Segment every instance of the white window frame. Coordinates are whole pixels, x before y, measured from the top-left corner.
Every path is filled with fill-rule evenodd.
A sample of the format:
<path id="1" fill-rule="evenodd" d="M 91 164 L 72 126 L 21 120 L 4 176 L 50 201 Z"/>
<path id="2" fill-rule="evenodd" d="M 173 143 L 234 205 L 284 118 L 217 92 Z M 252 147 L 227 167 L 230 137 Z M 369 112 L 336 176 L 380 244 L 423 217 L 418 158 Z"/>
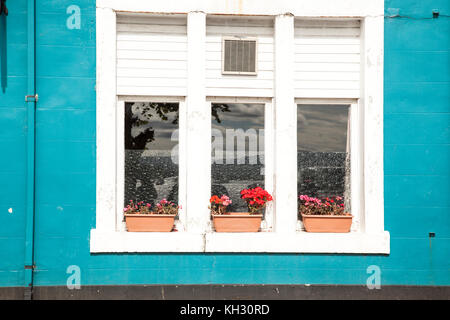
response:
<path id="1" fill-rule="evenodd" d="M 176 0 L 168 2 L 97 0 L 96 28 L 97 32 L 97 142 L 96 227 L 91 230 L 90 249 L 91 253 L 122 252 L 271 252 L 377 254 L 390 254 L 390 234 L 384 230 L 383 149 L 383 82 L 384 0 L 349 0 L 339 6 L 332 0 L 302 2 L 286 0 L 250 3 L 243 7 L 236 3 L 231 4 L 226 0 L 219 0 L 203 2 Z M 186 13 L 188 17 L 188 74 L 186 96 L 186 128 L 187 136 L 186 169 L 187 173 L 186 190 L 193 190 L 186 194 L 187 228 L 185 232 L 158 233 L 138 233 L 126 232 L 117 228 L 117 210 L 116 139 L 112 139 L 117 133 L 116 46 L 116 14 L 121 12 Z M 210 149 L 204 147 L 210 140 L 210 102 L 206 100 L 205 75 L 206 14 L 251 15 L 272 15 L 275 20 L 275 82 L 284 85 L 275 85 L 273 101 L 274 115 L 274 154 L 274 218 L 273 232 L 243 233 L 218 233 L 208 232 L 209 212 L 207 208 L 210 186 L 207 167 L 211 160 Z M 305 97 L 295 97 L 293 86 L 293 59 L 294 17 L 361 19 L 361 93 L 357 103 L 363 125 L 361 138 L 364 149 L 359 162 L 364 178 L 359 189 L 362 204 L 359 230 L 344 234 L 310 233 L 297 231 L 297 209 L 296 174 L 292 177 L 296 163 L 296 121 L 297 101 Z M 192 176 L 198 177 L 198 184 Z"/>
<path id="2" fill-rule="evenodd" d="M 265 153 L 264 160 L 264 174 L 265 190 L 272 194 L 274 191 L 273 179 L 274 175 L 273 156 L 274 140 L 274 118 L 273 120 L 274 113 L 272 99 L 268 98 L 254 98 L 232 97 L 207 97 L 207 104 L 210 111 L 213 103 L 239 103 L 258 104 L 262 104 L 264 109 L 264 149 Z M 273 203 L 269 202 L 265 209 L 265 214 L 261 226 L 261 232 L 273 232 L 273 226 L 274 212 Z M 209 179 L 209 185 L 212 186 L 212 177 L 210 174 Z M 213 231 L 212 226 L 208 230 L 211 234 Z M 210 122 L 212 125 L 212 118 Z"/>
<path id="3" fill-rule="evenodd" d="M 178 231 L 185 231 L 187 220 L 185 205 L 186 203 L 186 138 L 186 106 L 184 97 L 168 97 L 146 96 L 118 96 L 116 115 L 116 171 L 117 180 L 116 195 L 116 231 L 126 231 L 126 226 L 123 220 L 124 215 L 123 208 L 124 201 L 125 171 L 124 127 L 125 117 L 125 103 L 141 102 L 158 103 L 176 103 L 179 105 L 178 134 L 178 197 L 177 203 L 182 207 L 178 210 L 178 219 L 175 220 L 175 226 Z M 146 199 L 138 199 L 144 201 Z"/>
<path id="4" fill-rule="evenodd" d="M 360 110 L 361 105 L 358 103 L 358 99 L 309 99 L 297 98 L 295 101 L 298 113 L 298 105 L 319 105 L 342 106 L 349 106 L 350 138 L 350 182 L 351 188 L 350 192 L 351 196 L 351 211 L 353 218 L 351 229 L 352 232 L 363 232 L 361 222 L 363 215 L 364 196 L 363 189 L 363 161 L 362 157 L 364 150 L 363 142 L 361 139 L 363 127 L 363 119 Z M 297 228 L 298 232 L 304 229 L 300 219 Z"/>

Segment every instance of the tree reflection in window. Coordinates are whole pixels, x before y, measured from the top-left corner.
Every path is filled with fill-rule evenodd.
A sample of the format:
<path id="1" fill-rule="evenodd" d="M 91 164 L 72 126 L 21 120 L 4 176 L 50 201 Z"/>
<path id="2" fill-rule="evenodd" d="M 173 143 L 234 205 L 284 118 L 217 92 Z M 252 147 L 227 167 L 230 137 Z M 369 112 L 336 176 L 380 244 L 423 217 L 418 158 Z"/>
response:
<path id="1" fill-rule="evenodd" d="M 178 151 L 177 142 L 172 137 L 177 137 L 179 114 L 179 105 L 175 103 L 159 103 L 138 102 L 134 103 L 125 103 L 125 184 L 124 205 L 130 200 L 140 200 L 147 201 L 153 205 L 164 197 L 178 203 L 178 163 L 177 159 Z"/>
<path id="2" fill-rule="evenodd" d="M 345 201 L 346 210 L 350 211 L 350 140 L 349 105 L 298 105 L 297 121 L 298 183 L 298 195 L 303 194 L 316 197 L 321 197 L 339 196 L 344 197 Z"/>
<path id="3" fill-rule="evenodd" d="M 231 103 L 229 104 L 212 104 L 212 183 L 211 190 L 212 195 L 220 195 L 224 194 L 230 197 L 233 202 L 228 208 L 229 213 L 234 211 L 246 212 L 247 208 L 246 203 L 240 199 L 240 191 L 245 188 L 260 186 L 264 189 L 264 104 L 253 104 Z"/>

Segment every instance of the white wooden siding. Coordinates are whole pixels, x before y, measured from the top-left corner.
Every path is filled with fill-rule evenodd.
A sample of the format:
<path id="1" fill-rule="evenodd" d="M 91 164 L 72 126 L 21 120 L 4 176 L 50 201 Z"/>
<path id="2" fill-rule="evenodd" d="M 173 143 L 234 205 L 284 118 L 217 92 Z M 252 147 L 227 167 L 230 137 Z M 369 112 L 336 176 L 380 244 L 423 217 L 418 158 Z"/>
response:
<path id="1" fill-rule="evenodd" d="M 222 17 L 207 17 L 206 38 L 206 92 L 207 96 L 235 96 L 258 97 L 273 97 L 274 76 L 273 19 L 254 19 Z M 257 49 L 257 75 L 222 75 L 222 36 L 231 36 L 256 37 L 258 42 Z"/>
<path id="2" fill-rule="evenodd" d="M 187 63 L 187 38 L 186 15 L 157 16 L 135 15 L 118 15 L 117 20 L 117 95 L 126 95 L 182 96 L 186 95 Z"/>
<path id="3" fill-rule="evenodd" d="M 295 72 L 294 76 L 295 96 L 301 98 L 358 98 L 360 94 L 360 53 L 361 49 L 360 38 L 360 22 L 356 20 L 333 21 L 313 20 L 303 20 L 297 19 L 295 23 L 295 51 L 294 60 Z"/>

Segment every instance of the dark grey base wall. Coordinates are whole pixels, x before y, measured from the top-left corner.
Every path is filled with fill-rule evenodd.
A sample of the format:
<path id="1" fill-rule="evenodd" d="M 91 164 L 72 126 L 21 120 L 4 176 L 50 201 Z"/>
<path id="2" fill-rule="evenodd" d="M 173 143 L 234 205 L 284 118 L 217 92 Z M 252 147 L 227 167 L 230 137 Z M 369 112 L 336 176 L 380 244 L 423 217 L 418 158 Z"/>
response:
<path id="1" fill-rule="evenodd" d="M 316 300 L 329 299 L 346 300 L 350 299 L 377 300 L 381 299 L 396 300 L 412 299 L 427 300 L 450 300 L 450 286 L 383 286 L 379 289 L 369 290 L 366 286 L 343 285 L 313 285 L 309 286 L 301 285 L 125 285 L 123 286 L 83 286 L 79 289 L 70 290 L 63 286 L 41 286 L 33 288 L 33 300 L 59 299 L 121 299 L 140 300 L 144 299 L 157 300 L 185 300 L 252 300 Z M 0 299 L 23 299 L 26 293 L 24 287 L 0 287 Z"/>

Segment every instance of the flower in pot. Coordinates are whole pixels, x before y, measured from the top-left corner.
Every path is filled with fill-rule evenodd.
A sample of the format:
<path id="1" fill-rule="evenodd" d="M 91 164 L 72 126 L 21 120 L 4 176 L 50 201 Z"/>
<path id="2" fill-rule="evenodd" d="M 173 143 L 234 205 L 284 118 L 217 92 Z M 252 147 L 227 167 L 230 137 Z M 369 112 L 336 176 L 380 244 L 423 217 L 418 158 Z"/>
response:
<path id="1" fill-rule="evenodd" d="M 216 195 L 213 195 L 210 199 L 210 205 L 209 207 L 213 215 L 221 215 L 226 213 L 226 209 L 232 202 L 232 201 L 228 196 L 224 195 L 223 194 L 220 198 Z"/>
<path id="2" fill-rule="evenodd" d="M 241 191 L 241 198 L 247 202 L 248 210 L 249 213 L 254 215 L 257 214 L 262 214 L 262 210 L 266 207 L 266 203 L 273 200 L 272 196 L 265 190 L 260 187 L 257 187 L 252 189 L 245 189 Z"/>
<path id="3" fill-rule="evenodd" d="M 219 197 L 214 195 L 210 200 L 211 205 L 210 207 L 212 214 L 214 226 L 216 232 L 258 232 L 261 224 L 262 216 L 262 211 L 268 201 L 272 201 L 272 196 L 262 188 L 258 187 L 251 189 L 245 189 L 241 191 L 241 198 L 247 202 L 248 212 L 226 212 L 226 208 L 232 201 L 226 196 Z"/>
<path id="4" fill-rule="evenodd" d="M 169 232 L 173 229 L 174 221 L 180 207 L 174 203 L 165 199 L 156 204 L 155 210 L 151 211 L 151 205 L 142 201 L 135 204 L 131 199 L 129 204 L 124 209 L 124 216 L 128 232 Z"/>
<path id="5" fill-rule="evenodd" d="M 304 195 L 299 195 L 300 203 L 300 213 L 306 232 L 324 232 L 341 233 L 350 232 L 353 216 L 349 213 L 345 211 L 344 199 L 340 196 L 323 198 L 321 199 Z"/>

